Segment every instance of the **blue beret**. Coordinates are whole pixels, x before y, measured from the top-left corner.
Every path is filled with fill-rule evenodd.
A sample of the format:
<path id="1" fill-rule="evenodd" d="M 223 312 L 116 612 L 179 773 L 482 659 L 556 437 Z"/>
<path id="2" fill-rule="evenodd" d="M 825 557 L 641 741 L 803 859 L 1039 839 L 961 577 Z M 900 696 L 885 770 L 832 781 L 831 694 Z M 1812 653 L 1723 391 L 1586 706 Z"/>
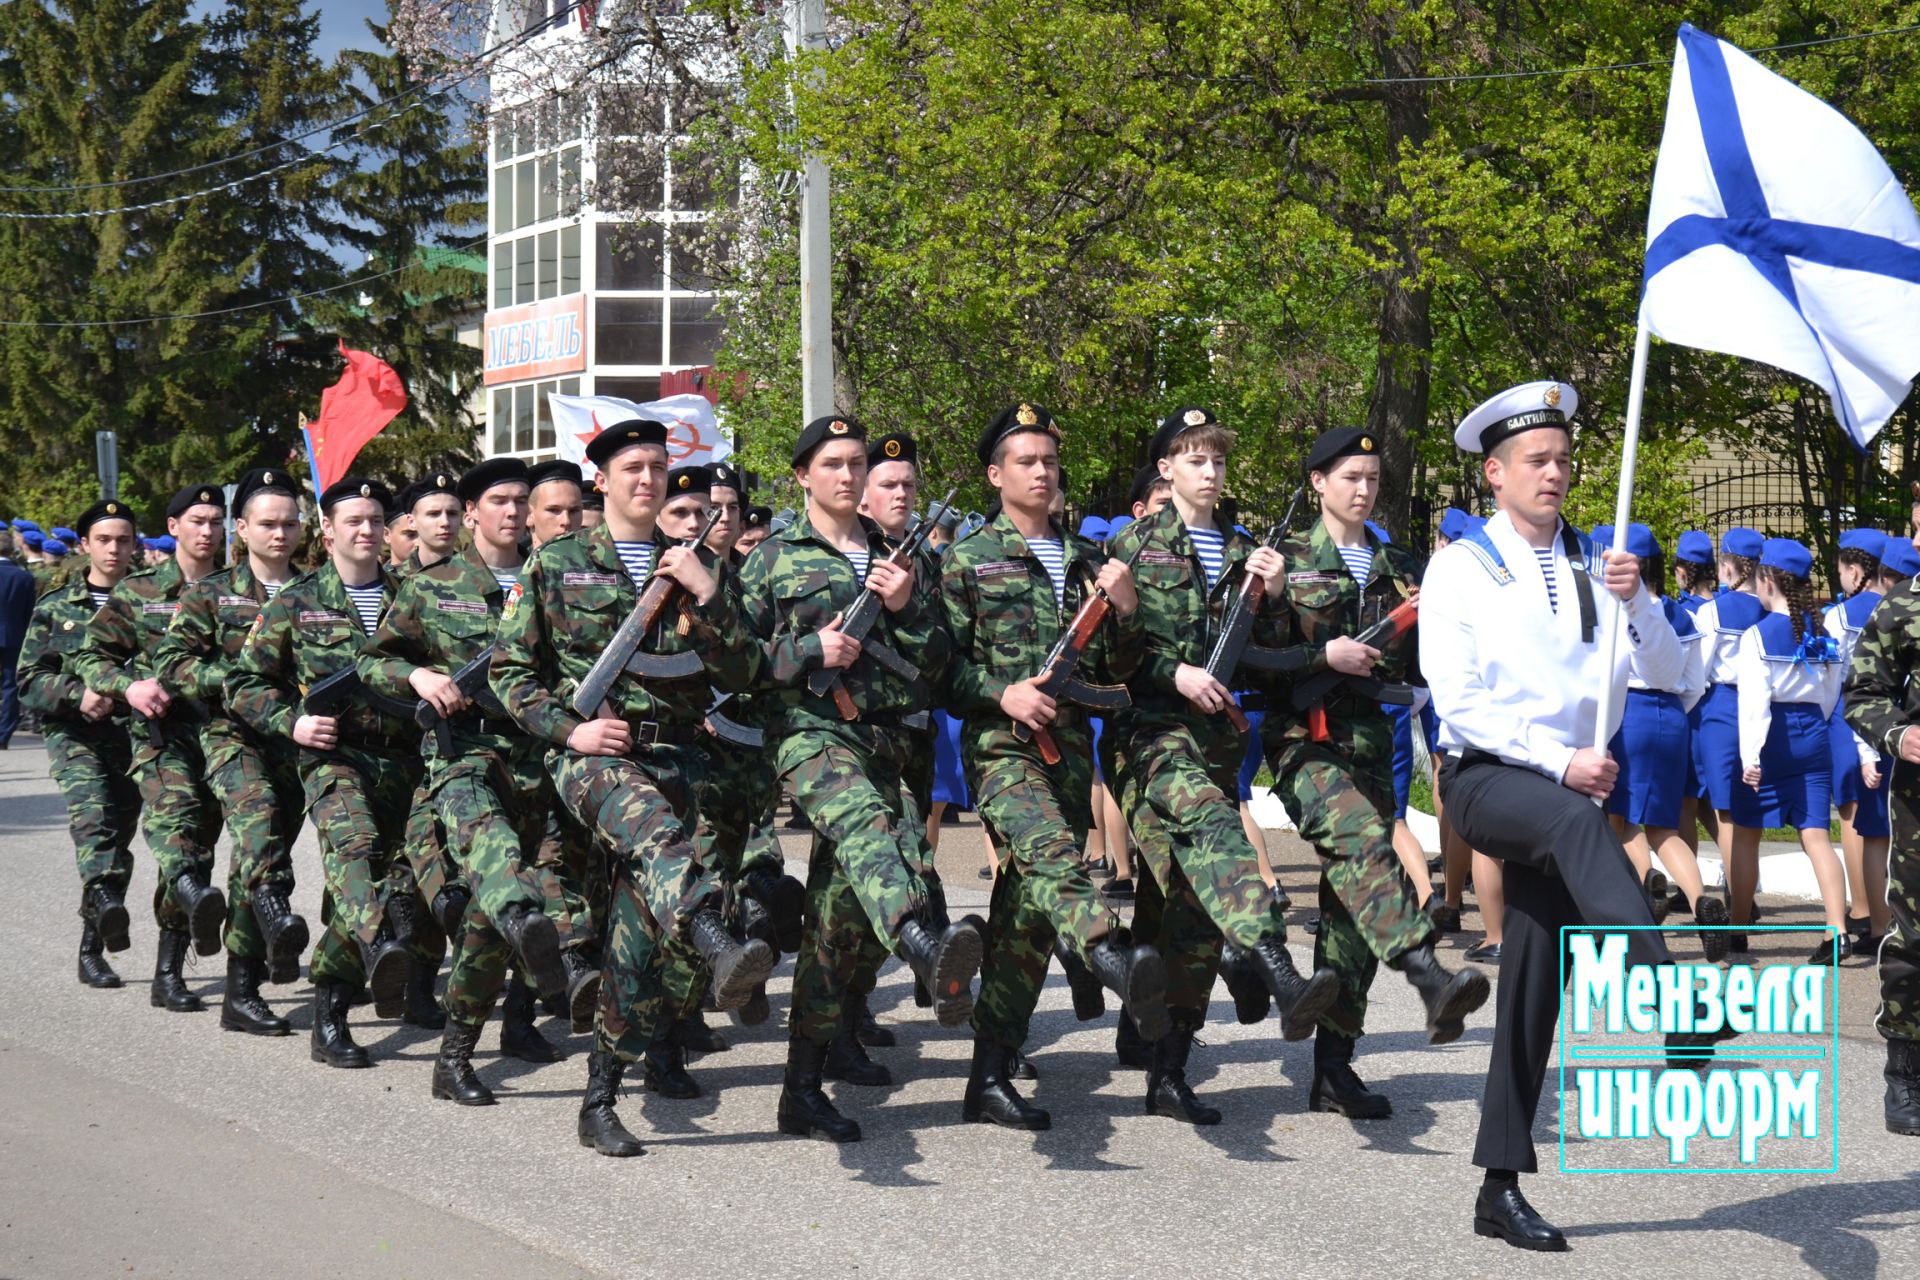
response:
<path id="1" fill-rule="evenodd" d="M 1385 527 L 1372 520 L 1367 520 L 1364 525 L 1384 544 L 1392 544 L 1392 537 Z"/>
<path id="2" fill-rule="evenodd" d="M 69 552 L 69 547 L 65 542 L 57 538 L 49 537 L 44 540 L 42 549 L 45 554 L 54 558 L 64 558 Z"/>
<path id="3" fill-rule="evenodd" d="M 1614 539 L 1614 526 L 1610 524 L 1596 524 L 1588 537 L 1596 550 L 1611 549 Z"/>
<path id="4" fill-rule="evenodd" d="M 41 527 L 35 522 L 29 519 L 17 518 L 11 522 L 13 529 L 20 533 L 35 532 L 41 532 Z"/>
<path id="5" fill-rule="evenodd" d="M 1135 521 L 1130 514 L 1122 514 L 1111 518 L 1109 522 L 1109 536 L 1117 535 L 1123 528 Z"/>
<path id="6" fill-rule="evenodd" d="M 1451 541 L 1457 540 L 1468 530 L 1470 517 L 1468 513 L 1458 508 L 1449 507 L 1442 514 L 1438 528 L 1440 535 Z"/>
<path id="7" fill-rule="evenodd" d="M 1916 550 L 1907 538 L 1887 534 L 1880 556 L 1882 569 L 1904 577 L 1920 576 L 1920 550 Z"/>
<path id="8" fill-rule="evenodd" d="M 1760 534 L 1751 529 L 1742 527 L 1728 530 L 1721 538 L 1720 547 L 1721 553 L 1749 559 L 1756 559 L 1762 554 L 1764 542 Z"/>
<path id="9" fill-rule="evenodd" d="M 1774 538 L 1765 540 L 1759 560 L 1760 565 L 1781 570 L 1798 577 L 1807 577 L 1812 565 L 1812 555 L 1804 545 L 1792 539 Z"/>
<path id="10" fill-rule="evenodd" d="M 164 534 L 156 537 L 152 540 L 152 546 L 154 550 L 171 554 L 177 550 L 177 542 L 172 534 Z"/>
<path id="11" fill-rule="evenodd" d="M 29 529 L 21 532 L 20 539 L 24 545 L 33 550 L 38 551 L 42 550 L 45 542 L 45 535 L 37 529 Z"/>
<path id="12" fill-rule="evenodd" d="M 1706 533 L 1695 530 L 1689 530 L 1682 533 L 1678 540 L 1674 557 L 1676 561 L 1700 565 L 1712 565 L 1714 561 L 1714 553 L 1712 539 Z"/>
<path id="13" fill-rule="evenodd" d="M 64 527 L 59 527 L 51 530 L 51 536 L 61 540 L 70 545 L 79 541 L 79 535 L 71 529 Z"/>
<path id="14" fill-rule="evenodd" d="M 1875 529 L 1857 528 L 1844 531 L 1841 535 L 1838 543 L 1839 549 L 1861 551 L 1877 559 L 1887 536 Z"/>
<path id="15" fill-rule="evenodd" d="M 1111 527 L 1105 518 L 1095 515 L 1089 515 L 1083 518 L 1078 530 L 1078 536 L 1096 542 L 1103 542 L 1111 536 Z"/>
<path id="16" fill-rule="evenodd" d="M 1638 522 L 1629 523 L 1625 549 L 1631 554 L 1639 558 L 1644 559 L 1661 554 L 1661 547 L 1649 526 Z"/>

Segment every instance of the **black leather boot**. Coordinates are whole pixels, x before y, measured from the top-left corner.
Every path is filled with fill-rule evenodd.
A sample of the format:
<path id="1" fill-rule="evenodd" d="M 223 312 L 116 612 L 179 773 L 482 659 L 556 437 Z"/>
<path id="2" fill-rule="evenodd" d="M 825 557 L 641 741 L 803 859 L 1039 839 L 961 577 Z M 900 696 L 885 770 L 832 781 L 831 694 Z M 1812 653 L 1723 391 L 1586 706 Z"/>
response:
<path id="1" fill-rule="evenodd" d="M 701 1096 L 702 1091 L 686 1069 L 685 1049 L 677 1032 L 677 1023 L 661 1022 L 645 1053 L 643 1063 L 643 1087 L 668 1099 L 687 1100 Z"/>
<path id="2" fill-rule="evenodd" d="M 182 969 L 189 944 L 189 934 L 163 928 L 159 935 L 155 973 L 150 988 L 150 1005 L 176 1012 L 202 1011 L 206 1007 L 199 997 L 188 990 L 184 982 Z"/>
<path id="3" fill-rule="evenodd" d="M 1907 1136 L 1920 1136 L 1920 1042 L 1902 1039 L 1887 1039 L 1887 1062 L 1883 1072 L 1886 1083 L 1885 1102 L 1885 1121 L 1888 1132 Z"/>
<path id="4" fill-rule="evenodd" d="M 180 874 L 171 884 L 175 899 L 189 920 L 189 932 L 196 954 L 203 956 L 213 956 L 222 949 L 222 931 L 225 925 L 227 904 L 223 893 L 208 883 L 208 873 L 203 871 L 188 871 Z"/>
<path id="5" fill-rule="evenodd" d="M 350 1069 L 371 1067 L 371 1062 L 366 1050 L 352 1040 L 346 1021 L 352 992 L 348 985 L 317 978 L 314 983 L 314 1003 L 310 1055 L 313 1060 L 334 1068 Z"/>
<path id="6" fill-rule="evenodd" d="M 472 897 L 464 885 L 451 883 L 443 886 L 435 895 L 428 909 L 447 938 L 453 941 L 461 938 L 465 931 L 465 917 Z"/>
<path id="7" fill-rule="evenodd" d="M 534 1063 L 548 1063 L 560 1061 L 565 1056 L 558 1048 L 546 1040 L 535 1024 L 535 995 L 517 970 L 510 976 L 501 1004 L 500 1050 L 503 1055 Z"/>
<path id="8" fill-rule="evenodd" d="M 407 1025 L 430 1030 L 441 1030 L 447 1026 L 448 1019 L 436 996 L 437 971 L 417 962 L 417 957 L 408 976 L 405 1010 L 401 1020 Z"/>
<path id="9" fill-rule="evenodd" d="M 1314 1041 L 1314 1074 L 1309 1096 L 1309 1109 L 1318 1112 L 1332 1112 L 1353 1119 L 1380 1119 L 1391 1115 L 1390 1101 L 1385 1096 L 1371 1092 L 1351 1067 L 1355 1041 L 1321 1027 Z"/>
<path id="10" fill-rule="evenodd" d="M 450 1019 L 447 1023 L 431 1077 L 430 1089 L 432 1098 L 452 1101 L 462 1106 L 486 1106 L 496 1104 L 495 1096 L 479 1079 L 472 1066 L 471 1057 L 480 1036 L 482 1024 L 472 1024 Z"/>
<path id="11" fill-rule="evenodd" d="M 1428 941 L 1389 961 L 1389 966 L 1403 973 L 1419 993 L 1426 1007 L 1429 1044 L 1452 1042 L 1464 1032 L 1464 1018 L 1482 1006 L 1490 994 L 1490 986 L 1484 975 L 1472 967 L 1456 972 L 1445 969 L 1437 959 L 1432 944 Z"/>
<path id="12" fill-rule="evenodd" d="M 1148 1114 L 1170 1117 L 1197 1126 L 1215 1125 L 1222 1121 L 1221 1112 L 1200 1102 L 1186 1079 L 1186 1067 L 1199 1022 L 1192 1014 L 1174 1014 L 1172 1030 L 1155 1042 L 1144 1107 Z"/>
<path id="13" fill-rule="evenodd" d="M 1017 1093 L 1010 1082 L 1008 1068 L 1014 1051 L 977 1034 L 974 1040 L 972 1066 L 963 1099 L 963 1118 L 971 1122 L 989 1122 L 1008 1128 L 1029 1131 L 1043 1131 L 1051 1128 L 1050 1113 L 1031 1105 Z"/>
<path id="14" fill-rule="evenodd" d="M 589 1032 L 593 1029 L 595 1013 L 602 981 L 601 969 L 588 955 L 588 948 L 576 946 L 562 952 L 562 962 L 568 976 L 565 997 L 565 1009 L 570 1031 L 577 1034 Z"/>
<path id="15" fill-rule="evenodd" d="M 1237 1021 L 1243 1025 L 1253 1025 L 1265 1020 L 1272 1005 L 1272 994 L 1265 982 L 1249 963 L 1246 951 L 1229 942 L 1223 947 L 1221 973 L 1234 1004 Z"/>
<path id="16" fill-rule="evenodd" d="M 1171 1028 L 1166 1005 L 1167 972 L 1165 962 L 1155 948 L 1145 945 L 1122 948 L 1109 937 L 1102 940 L 1088 952 L 1088 967 L 1101 985 L 1116 994 L 1143 1037 L 1150 1040 L 1157 1039 Z"/>
<path id="17" fill-rule="evenodd" d="M 1283 1039 L 1296 1042 L 1312 1035 L 1318 1020 L 1338 997 L 1339 979 L 1332 970 L 1320 969 L 1307 978 L 1300 974 L 1285 946 L 1275 939 L 1264 939 L 1245 951 L 1245 962 L 1269 990 L 1282 1021 Z M 1483 998 L 1485 981 L 1482 977 Z"/>
<path id="18" fill-rule="evenodd" d="M 969 918 L 948 926 L 937 936 L 917 921 L 909 919 L 901 931 L 898 950 L 924 988 L 932 995 L 938 1023 L 952 1028 L 970 1019 L 973 1009 L 972 980 L 979 970 L 985 946 L 981 930 Z"/>
<path id="19" fill-rule="evenodd" d="M 517 958 L 520 971 L 542 996 L 556 1001 L 566 998 L 569 976 L 561 956 L 558 933 L 553 921 L 537 908 L 514 903 L 502 913 L 497 923 L 498 930 Z"/>
<path id="20" fill-rule="evenodd" d="M 805 896 L 805 886 L 792 876 L 763 866 L 747 872 L 743 880 L 744 892 L 758 902 L 770 917 L 779 951 L 790 954 L 797 953 L 800 947 Z"/>
<path id="21" fill-rule="evenodd" d="M 628 1159 L 643 1154 L 642 1144 L 623 1125 L 614 1111 L 625 1064 L 612 1053 L 596 1050 L 589 1054 L 588 1064 L 589 1080 L 578 1115 L 577 1132 L 580 1144 L 606 1156 Z"/>
<path id="22" fill-rule="evenodd" d="M 893 1083 L 890 1071 L 885 1065 L 872 1061 L 865 1051 L 858 1036 L 858 1006 L 851 1002 L 844 1008 L 841 1029 L 828 1046 L 823 1068 L 823 1078 L 866 1087 L 886 1087 Z"/>
<path id="23" fill-rule="evenodd" d="M 1105 1014 L 1104 989 L 1100 980 L 1064 938 L 1056 935 L 1053 946 L 1054 954 L 1060 963 L 1068 984 L 1075 1016 L 1080 1021 L 1095 1020 Z"/>
<path id="24" fill-rule="evenodd" d="M 367 987 L 376 1016 L 399 1019 L 406 1011 L 409 978 L 413 967 L 411 954 L 404 945 L 388 935 L 384 927 L 371 944 L 363 943 L 360 947 Z"/>
<path id="25" fill-rule="evenodd" d="M 268 981 L 277 984 L 297 982 L 300 974 L 301 959 L 309 942 L 309 930 L 306 920 L 292 911 L 284 885 L 264 883 L 250 891 L 249 900 L 265 944 Z"/>
<path id="26" fill-rule="evenodd" d="M 686 1051 L 705 1054 L 727 1051 L 730 1047 L 727 1041 L 707 1024 L 702 1013 L 697 1012 L 676 1020 L 674 1024 L 674 1033 L 678 1044 Z"/>
<path id="27" fill-rule="evenodd" d="M 117 952 L 130 948 L 129 915 L 119 890 L 101 881 L 95 881 L 87 886 L 83 894 L 81 915 L 92 922 L 106 951 Z"/>
<path id="28" fill-rule="evenodd" d="M 1006 1066 L 1007 1077 L 1012 1080 L 1033 1081 L 1040 1079 L 1035 1063 L 1020 1050 L 1010 1050 Z"/>
<path id="29" fill-rule="evenodd" d="M 861 1044 L 868 1047 L 893 1047 L 898 1041 L 892 1030 L 879 1024 L 870 1007 L 870 998 L 868 994 L 849 995 L 855 1034 Z"/>
<path id="30" fill-rule="evenodd" d="M 97 989 L 122 988 L 123 982 L 104 957 L 102 938 L 93 920 L 83 920 L 82 932 L 77 961 L 77 975 L 79 983 Z"/>
<path id="31" fill-rule="evenodd" d="M 815 1136 L 837 1143 L 857 1142 L 862 1137 L 859 1125 L 839 1114 L 822 1088 L 822 1074 L 828 1047 L 798 1035 L 790 1039 L 782 1091 L 777 1104 L 777 1127 L 781 1133 L 796 1136 Z"/>
<path id="32" fill-rule="evenodd" d="M 716 1010 L 724 1012 L 740 1009 L 767 980 L 777 959 L 774 949 L 762 940 L 752 939 L 743 944 L 735 940 L 717 911 L 701 910 L 687 924 L 687 940 L 707 963 L 711 972 L 711 990 Z"/>
<path id="33" fill-rule="evenodd" d="M 264 961 L 229 955 L 219 1024 L 223 1029 L 261 1036 L 283 1036 L 291 1034 L 291 1026 L 287 1020 L 275 1014 L 261 997 L 259 988 L 267 970 Z"/>
<path id="34" fill-rule="evenodd" d="M 1123 1009 L 1120 1014 L 1116 1031 L 1115 1048 L 1117 1062 L 1120 1066 L 1136 1070 L 1151 1070 L 1153 1054 L 1153 1043 L 1142 1036 L 1130 1016 Z"/>

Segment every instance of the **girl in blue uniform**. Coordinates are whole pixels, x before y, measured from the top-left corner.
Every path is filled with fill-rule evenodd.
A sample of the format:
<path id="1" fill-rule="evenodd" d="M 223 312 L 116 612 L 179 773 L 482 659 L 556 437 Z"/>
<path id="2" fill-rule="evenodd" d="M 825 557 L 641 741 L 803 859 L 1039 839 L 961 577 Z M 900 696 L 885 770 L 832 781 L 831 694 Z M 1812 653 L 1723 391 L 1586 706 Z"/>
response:
<path id="1" fill-rule="evenodd" d="M 1855 734 L 1844 720 L 1844 692 L 1828 724 L 1835 804 L 1842 822 L 1842 853 L 1851 903 L 1847 919 L 1855 953 L 1864 954 L 1875 948 L 1871 911 L 1859 909 L 1877 901 L 1884 908 L 1884 882 L 1890 831 L 1885 780 L 1892 764 Z M 1877 587 L 1885 535 L 1875 530 L 1857 529 L 1844 532 L 1840 540 L 1837 577 L 1843 597 L 1825 613 L 1824 628 L 1838 646 L 1842 670 L 1848 667 L 1863 628 L 1882 596 Z M 1871 882 L 1877 870 L 1879 893 Z"/>
<path id="2" fill-rule="evenodd" d="M 1692 715 L 1692 752 L 1703 806 L 1715 816 L 1714 835 L 1725 857 L 1729 843 L 1733 792 L 1741 771 L 1738 750 L 1737 674 L 1734 660 L 1743 634 L 1767 613 L 1758 598 L 1756 580 L 1763 539 L 1752 529 L 1736 528 L 1722 536 L 1718 566 L 1721 591 L 1694 613 L 1696 626 L 1702 635 L 1706 690 Z"/>
<path id="3" fill-rule="evenodd" d="M 1660 595 L 1664 579 L 1663 554 L 1648 525 L 1630 524 L 1625 548 L 1640 560 L 1642 577 L 1651 596 L 1658 600 L 1681 642 L 1687 659 L 1680 677 L 1665 687 L 1652 687 L 1632 672 L 1621 725 L 1608 749 L 1620 772 L 1606 803 L 1616 831 L 1647 888 L 1650 909 L 1657 921 L 1667 915 L 1666 884 L 1652 863 L 1653 852 L 1694 909 L 1707 959 L 1718 963 L 1727 951 L 1726 909 L 1717 897 L 1706 895 L 1696 855 L 1680 836 L 1681 815 L 1687 799 L 1688 762 L 1691 756 L 1690 712 L 1705 692 L 1704 641 L 1691 616 L 1672 595 Z"/>
<path id="4" fill-rule="evenodd" d="M 1811 552 L 1793 539 L 1768 539 L 1760 557 L 1758 593 L 1766 614 L 1742 635 L 1735 659 L 1738 688 L 1738 747 L 1742 773 L 1732 797 L 1733 830 L 1728 870 L 1734 924 L 1748 924 L 1758 876 L 1758 847 L 1763 828 L 1784 825 L 1797 829 L 1821 891 L 1827 922 L 1838 936 L 1824 939 L 1808 963 L 1823 964 L 1851 953 L 1845 926 L 1845 875 L 1831 842 L 1828 826 L 1832 804 L 1832 779 L 1828 724 L 1845 678 L 1837 644 L 1819 625 L 1810 578 Z M 1735 934 L 1734 948 L 1744 949 L 1745 938 Z"/>
<path id="5" fill-rule="evenodd" d="M 1690 530 L 1682 533 L 1677 541 L 1674 562 L 1675 599 L 1680 609 L 1697 624 L 1698 611 L 1713 599 L 1717 584 L 1714 549 L 1711 538 L 1705 532 Z M 1698 697 L 1688 715 L 1689 741 L 1684 798 L 1681 807 L 1679 832 L 1688 849 L 1697 857 L 1700 827 L 1704 825 L 1712 839 L 1719 840 L 1717 821 L 1711 806 L 1704 806 L 1699 802 L 1710 797 L 1698 773 L 1691 743 L 1698 731 L 1700 704 Z M 1676 908 L 1680 905 L 1677 897 L 1672 901 Z"/>

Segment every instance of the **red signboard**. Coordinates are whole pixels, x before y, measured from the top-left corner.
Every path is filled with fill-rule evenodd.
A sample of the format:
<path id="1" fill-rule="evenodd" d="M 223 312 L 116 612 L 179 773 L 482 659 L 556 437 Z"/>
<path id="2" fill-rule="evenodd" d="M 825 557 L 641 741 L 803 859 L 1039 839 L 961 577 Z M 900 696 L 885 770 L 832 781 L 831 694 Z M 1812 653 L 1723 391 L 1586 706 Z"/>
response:
<path id="1" fill-rule="evenodd" d="M 586 298 L 581 292 L 554 299 L 488 312 L 485 317 L 484 352 L 484 382 L 488 385 L 585 371 L 586 365 Z"/>

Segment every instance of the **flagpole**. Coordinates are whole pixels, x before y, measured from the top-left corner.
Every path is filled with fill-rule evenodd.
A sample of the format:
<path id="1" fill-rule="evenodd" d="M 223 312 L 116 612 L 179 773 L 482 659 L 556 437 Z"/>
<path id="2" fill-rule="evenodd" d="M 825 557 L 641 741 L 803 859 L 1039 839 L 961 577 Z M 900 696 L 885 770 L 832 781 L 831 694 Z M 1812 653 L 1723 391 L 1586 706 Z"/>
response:
<path id="1" fill-rule="evenodd" d="M 1626 422 L 1615 512 L 1612 551 L 1621 552 L 1626 549 L 1650 340 L 1650 332 L 1643 313 L 1638 323 L 1626 413 Z M 1609 610 L 1605 633 L 1606 662 L 1603 670 L 1606 674 L 1598 693 L 1594 749 L 1605 755 L 1609 745 L 1608 725 L 1613 715 L 1615 686 L 1612 676 L 1617 661 L 1619 638 L 1619 610 Z"/>

